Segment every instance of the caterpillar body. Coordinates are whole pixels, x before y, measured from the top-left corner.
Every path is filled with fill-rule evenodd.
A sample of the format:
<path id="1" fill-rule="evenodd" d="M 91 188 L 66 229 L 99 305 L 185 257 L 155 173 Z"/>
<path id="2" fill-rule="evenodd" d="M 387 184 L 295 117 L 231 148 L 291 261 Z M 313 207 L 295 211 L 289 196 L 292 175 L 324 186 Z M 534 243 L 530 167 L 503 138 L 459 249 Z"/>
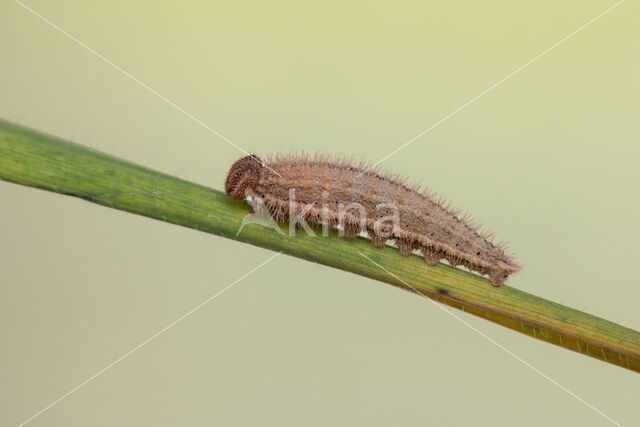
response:
<path id="1" fill-rule="evenodd" d="M 428 265 L 435 265 L 443 258 L 453 267 L 460 265 L 484 275 L 488 275 L 493 286 L 499 286 L 512 274 L 522 269 L 514 258 L 505 254 L 505 245 L 493 243 L 493 234 L 480 231 L 475 222 L 429 192 L 399 176 L 376 168 L 370 168 L 363 161 L 355 164 L 348 159 L 322 154 L 279 154 L 271 157 L 264 162 L 255 155 L 246 156 L 236 161 L 229 170 L 225 184 L 225 191 L 230 198 L 236 200 L 252 199 L 254 208 L 267 210 L 278 223 L 288 216 L 290 222 L 305 221 L 329 227 L 339 226 L 345 238 L 352 238 L 362 231 L 366 231 L 375 247 L 383 247 L 388 240 L 394 240 L 399 253 L 406 256 L 419 249 Z"/>

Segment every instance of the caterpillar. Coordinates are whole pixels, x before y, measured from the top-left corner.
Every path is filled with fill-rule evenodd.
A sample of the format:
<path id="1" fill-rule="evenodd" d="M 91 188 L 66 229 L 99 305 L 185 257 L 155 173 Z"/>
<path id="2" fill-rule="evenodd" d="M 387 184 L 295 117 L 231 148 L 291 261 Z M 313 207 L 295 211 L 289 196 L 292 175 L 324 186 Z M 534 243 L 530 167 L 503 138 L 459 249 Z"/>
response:
<path id="1" fill-rule="evenodd" d="M 277 223 L 289 218 L 290 230 L 307 226 L 306 221 L 323 226 L 323 230 L 337 226 L 342 237 L 353 238 L 363 231 L 367 233 L 375 247 L 385 246 L 388 240 L 393 240 L 400 254 L 406 256 L 419 249 L 428 265 L 437 265 L 443 258 L 453 267 L 461 265 L 482 275 L 488 275 L 493 286 L 499 286 L 512 274 L 520 271 L 521 267 L 514 258 L 505 254 L 505 243 L 493 243 L 493 233 L 479 232 L 479 226 L 467 215 L 461 215 L 459 210 L 453 208 L 443 199 L 409 182 L 401 176 L 378 168 L 371 168 L 363 161 L 356 163 L 345 157 L 322 154 L 279 154 L 272 156 L 264 162 L 254 154 L 243 157 L 233 163 L 226 177 L 225 192 L 231 200 L 251 199 L 255 211 L 267 211 Z"/>

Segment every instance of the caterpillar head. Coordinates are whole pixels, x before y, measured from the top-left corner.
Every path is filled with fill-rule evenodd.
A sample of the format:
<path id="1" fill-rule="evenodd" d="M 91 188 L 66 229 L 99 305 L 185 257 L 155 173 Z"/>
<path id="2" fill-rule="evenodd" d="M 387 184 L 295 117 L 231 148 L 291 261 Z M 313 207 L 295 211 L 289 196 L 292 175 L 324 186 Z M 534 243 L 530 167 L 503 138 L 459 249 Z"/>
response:
<path id="1" fill-rule="evenodd" d="M 247 190 L 253 190 L 258 184 L 263 166 L 262 161 L 257 156 L 252 154 L 244 157 L 234 162 L 229 171 L 225 183 L 225 190 L 230 199 L 237 200 L 244 200 L 247 196 Z"/>

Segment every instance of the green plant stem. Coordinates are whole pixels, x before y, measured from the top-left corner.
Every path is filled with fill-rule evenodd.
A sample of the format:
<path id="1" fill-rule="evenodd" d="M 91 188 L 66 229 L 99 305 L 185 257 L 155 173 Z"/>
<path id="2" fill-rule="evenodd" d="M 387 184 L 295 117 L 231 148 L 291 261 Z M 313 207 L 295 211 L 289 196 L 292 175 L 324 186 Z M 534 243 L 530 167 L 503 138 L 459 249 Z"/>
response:
<path id="1" fill-rule="evenodd" d="M 499 288 L 492 287 L 487 279 L 443 264 L 431 268 L 418 256 L 403 257 L 393 248 L 374 248 L 366 238 L 347 240 L 332 232 L 328 237 L 310 236 L 301 231 L 292 237 L 278 233 L 270 228 L 254 224 L 247 225 L 237 234 L 243 219 L 251 209 L 246 203 L 230 201 L 222 192 L 174 177 L 11 123 L 0 121 L 0 179 L 81 198 L 88 201 L 263 247 L 388 283 L 417 293 L 541 340 L 635 371 L 640 373 L 640 333 L 614 323 L 538 297 L 505 285 Z"/>

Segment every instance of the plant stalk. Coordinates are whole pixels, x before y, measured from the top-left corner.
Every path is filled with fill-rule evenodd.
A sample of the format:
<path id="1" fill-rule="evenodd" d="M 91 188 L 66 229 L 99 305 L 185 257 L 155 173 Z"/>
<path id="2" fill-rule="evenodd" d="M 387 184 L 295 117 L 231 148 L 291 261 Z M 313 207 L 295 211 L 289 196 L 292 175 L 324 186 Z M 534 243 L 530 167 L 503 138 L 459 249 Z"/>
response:
<path id="1" fill-rule="evenodd" d="M 403 257 L 392 247 L 376 248 L 364 237 L 348 240 L 337 236 L 337 232 L 331 231 L 327 237 L 308 235 L 300 231 L 293 237 L 277 233 L 274 229 L 250 223 L 237 232 L 250 209 L 246 203 L 230 201 L 223 192 L 190 182 L 15 124 L 0 120 L 0 179 L 15 183 L 77 197 L 90 202 L 263 247 L 391 284 L 475 315 L 527 335 L 636 372 L 640 372 L 640 333 L 636 331 L 563 305 L 558 304 L 505 285 L 495 288 L 483 277 L 443 264 L 430 267 L 417 255 Z"/>

